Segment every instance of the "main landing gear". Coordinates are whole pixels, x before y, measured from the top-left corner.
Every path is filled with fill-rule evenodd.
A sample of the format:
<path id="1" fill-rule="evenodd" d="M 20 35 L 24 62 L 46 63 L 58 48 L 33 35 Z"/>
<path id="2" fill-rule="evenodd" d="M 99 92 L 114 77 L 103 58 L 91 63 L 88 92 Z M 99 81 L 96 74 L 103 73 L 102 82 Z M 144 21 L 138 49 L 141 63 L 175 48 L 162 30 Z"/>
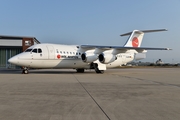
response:
<path id="1" fill-rule="evenodd" d="M 22 69 L 22 74 L 28 74 L 29 72 L 27 67 L 22 67 L 23 71 Z"/>
<path id="2" fill-rule="evenodd" d="M 84 69 L 76 69 L 77 73 L 84 73 Z"/>
<path id="3" fill-rule="evenodd" d="M 91 63 L 91 65 L 94 69 L 97 74 L 103 74 L 104 72 L 104 70 L 99 70 L 98 65 L 97 63 Z"/>
<path id="4" fill-rule="evenodd" d="M 105 73 L 104 72 L 104 70 L 100 70 L 96 67 L 94 67 L 96 73 L 101 74 Z M 76 69 L 77 73 L 84 73 L 84 69 Z"/>

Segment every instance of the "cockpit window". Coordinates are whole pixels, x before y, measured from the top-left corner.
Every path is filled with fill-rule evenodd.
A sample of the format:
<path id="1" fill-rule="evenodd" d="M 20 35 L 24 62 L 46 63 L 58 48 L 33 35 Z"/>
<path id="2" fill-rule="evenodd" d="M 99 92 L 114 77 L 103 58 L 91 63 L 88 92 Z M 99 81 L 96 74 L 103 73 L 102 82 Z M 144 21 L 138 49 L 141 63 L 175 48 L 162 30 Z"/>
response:
<path id="1" fill-rule="evenodd" d="M 37 49 L 36 48 L 32 50 L 32 52 L 37 53 Z"/>
<path id="2" fill-rule="evenodd" d="M 42 49 L 40 48 L 36 49 L 38 48 L 33 48 L 35 49 L 28 49 L 24 51 L 27 52 L 31 52 L 32 51 L 34 53 L 42 53 Z"/>
<path id="3" fill-rule="evenodd" d="M 42 51 L 39 47 L 38 49 L 38 53 L 42 53 Z"/>
<path id="4" fill-rule="evenodd" d="M 32 49 L 28 49 L 24 52 L 31 52 Z"/>

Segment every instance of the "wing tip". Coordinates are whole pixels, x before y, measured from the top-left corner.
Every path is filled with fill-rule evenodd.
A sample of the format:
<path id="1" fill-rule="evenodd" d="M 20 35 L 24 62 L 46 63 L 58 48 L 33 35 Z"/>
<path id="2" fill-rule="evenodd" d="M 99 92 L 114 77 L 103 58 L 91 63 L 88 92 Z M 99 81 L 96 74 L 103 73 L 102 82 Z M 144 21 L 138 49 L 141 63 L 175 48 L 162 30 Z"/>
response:
<path id="1" fill-rule="evenodd" d="M 166 50 L 174 50 L 171 48 L 166 48 Z"/>

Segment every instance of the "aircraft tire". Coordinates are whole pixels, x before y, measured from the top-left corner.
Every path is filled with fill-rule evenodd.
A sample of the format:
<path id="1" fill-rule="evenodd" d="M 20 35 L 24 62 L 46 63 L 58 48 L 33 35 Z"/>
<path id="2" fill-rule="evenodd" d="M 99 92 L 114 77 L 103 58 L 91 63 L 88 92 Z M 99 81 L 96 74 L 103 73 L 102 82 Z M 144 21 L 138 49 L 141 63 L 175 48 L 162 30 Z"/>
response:
<path id="1" fill-rule="evenodd" d="M 25 69 L 24 74 L 28 74 L 29 73 L 27 69 L 26 71 Z"/>
<path id="2" fill-rule="evenodd" d="M 100 73 L 103 74 L 104 72 L 104 70 L 100 70 Z"/>
<path id="3" fill-rule="evenodd" d="M 76 69 L 77 73 L 84 73 L 84 69 Z"/>
<path id="4" fill-rule="evenodd" d="M 22 70 L 22 74 L 28 74 L 29 72 L 27 69 L 26 70 Z"/>
<path id="5" fill-rule="evenodd" d="M 99 70 L 95 69 L 96 73 L 99 74 L 103 74 L 104 72 L 104 70 Z"/>

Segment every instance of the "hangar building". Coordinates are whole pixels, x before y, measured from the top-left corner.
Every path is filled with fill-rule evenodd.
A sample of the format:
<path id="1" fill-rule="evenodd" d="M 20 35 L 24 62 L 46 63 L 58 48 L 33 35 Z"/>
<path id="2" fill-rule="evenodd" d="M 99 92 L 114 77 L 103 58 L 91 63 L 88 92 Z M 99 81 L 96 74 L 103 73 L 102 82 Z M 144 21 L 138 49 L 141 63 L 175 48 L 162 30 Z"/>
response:
<path id="1" fill-rule="evenodd" d="M 34 37 L 18 36 L 12 36 L 0 35 L 0 69 L 3 68 L 17 68 L 17 66 L 13 65 L 9 63 L 8 64 L 8 59 L 15 55 L 20 53 L 24 51 L 29 47 L 35 44 L 39 44 L 40 42 Z"/>

